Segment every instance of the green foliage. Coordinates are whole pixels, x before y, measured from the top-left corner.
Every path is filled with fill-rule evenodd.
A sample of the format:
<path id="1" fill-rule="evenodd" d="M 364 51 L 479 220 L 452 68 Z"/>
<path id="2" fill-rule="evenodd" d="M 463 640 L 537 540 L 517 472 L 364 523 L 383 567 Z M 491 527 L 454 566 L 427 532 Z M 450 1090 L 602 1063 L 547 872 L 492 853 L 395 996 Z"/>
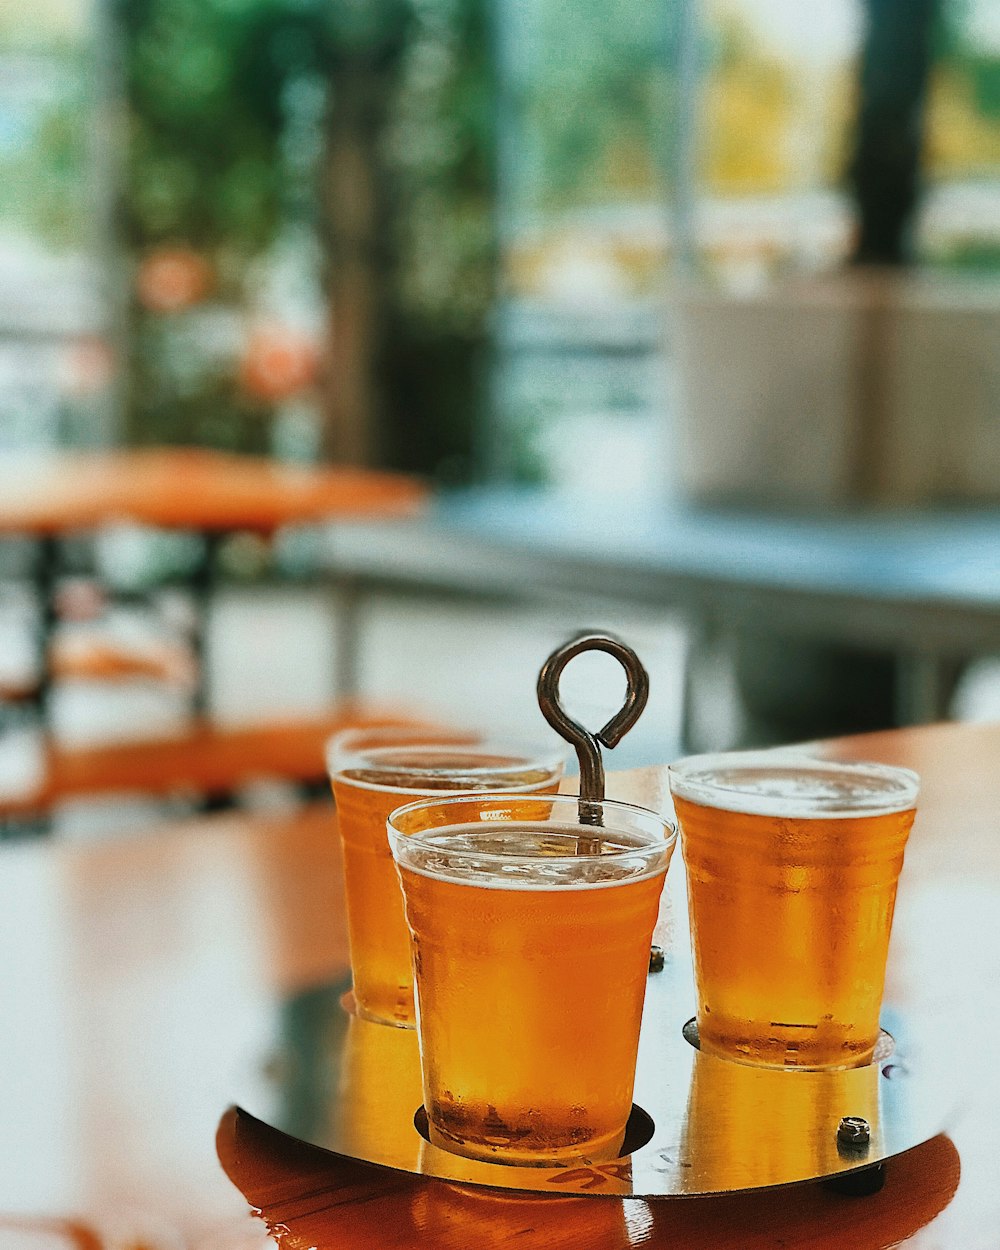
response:
<path id="1" fill-rule="evenodd" d="M 488 33 L 486 0 L 421 0 L 415 6 L 411 34 L 400 68 L 398 90 L 387 135 L 386 158 L 392 173 L 397 206 L 396 238 L 399 260 L 397 296 L 400 314 L 419 323 L 418 337 L 426 337 L 427 332 L 481 335 L 494 296 L 495 242 L 493 225 L 495 97 Z"/>
<path id="2" fill-rule="evenodd" d="M 523 116 L 524 140 L 519 208 L 531 211 L 655 197 L 662 193 L 660 155 L 666 151 L 669 82 L 666 68 L 671 34 L 660 5 L 640 0 L 625 0 L 611 7 L 602 0 L 553 0 L 530 8 L 531 20 L 519 34 L 509 69 L 515 92 L 512 106 Z M 517 7 L 526 23 L 526 6 Z"/>
<path id="3" fill-rule="evenodd" d="M 452 481 L 468 478 L 475 470 L 476 431 L 487 419 L 488 321 L 496 296 L 495 177 L 495 87 L 489 26 L 491 0 L 414 0 L 406 47 L 402 54 L 383 153 L 393 201 L 393 267 L 386 349 L 391 407 L 381 441 L 385 462 Z"/>
<path id="4" fill-rule="evenodd" d="M 410 0 L 337 0 L 336 4 L 325 5 L 325 34 L 334 59 L 355 62 L 366 61 L 370 64 L 386 64 L 397 57 L 405 42 L 411 15 Z"/>
<path id="5" fill-rule="evenodd" d="M 322 136 L 308 133 L 290 148 L 289 113 L 296 94 L 319 85 L 331 116 L 356 126 L 390 214 L 379 254 L 382 324 L 391 329 L 382 348 L 391 410 L 380 443 L 389 460 L 430 471 L 441 461 L 468 459 L 475 413 L 469 396 L 481 388 L 486 317 L 493 295 L 492 167 L 493 102 L 486 27 L 489 0 L 192 0 L 117 0 L 125 48 L 130 137 L 123 219 L 128 245 L 137 261 L 157 246 L 184 244 L 210 260 L 216 277 L 214 297 L 234 309 L 246 305 L 248 276 L 256 259 L 268 253 L 290 215 L 335 238 L 341 223 L 322 220 Z M 199 334 L 184 334 L 185 311 L 166 315 L 135 306 L 129 409 L 132 437 L 146 441 L 178 440 L 257 448 L 266 445 L 269 408 L 241 396 L 234 370 L 206 357 Z M 350 85 L 363 81 L 378 85 L 380 103 L 388 107 L 387 125 L 361 112 Z M 454 378 L 467 382 L 459 395 Z"/>
<path id="6" fill-rule="evenodd" d="M 6 101 L 5 133 L 0 141 L 0 223 L 57 249 L 80 249 L 90 241 L 89 195 L 92 190 L 86 122 L 90 103 L 88 96 L 89 50 L 84 42 L 59 38 L 28 51 L 21 71 L 25 78 L 34 64 L 33 81 L 22 94 Z"/>
<path id="7" fill-rule="evenodd" d="M 234 308 L 246 304 L 249 267 L 272 243 L 279 228 L 286 170 L 281 159 L 282 91 L 289 77 L 307 72 L 316 62 L 321 25 L 317 10 L 286 0 L 119 0 L 117 14 L 123 46 L 129 126 L 126 178 L 120 218 L 134 267 L 156 247 L 183 244 L 208 260 L 214 277 L 213 299 Z M 237 359 L 223 359 L 191 329 L 198 325 L 197 311 L 166 314 L 147 310 L 135 301 L 132 308 L 131 356 L 127 389 L 127 432 L 133 442 L 190 442 L 250 451 L 267 449 L 270 407 L 247 397 L 236 382 Z"/>
<path id="8" fill-rule="evenodd" d="M 947 63 L 969 82 L 973 101 L 977 109 L 987 118 L 1000 119 L 1000 58 L 995 49 L 986 49 L 976 43 L 970 27 L 970 0 L 943 0 L 935 40 L 935 49 L 938 59 Z"/>
<path id="9" fill-rule="evenodd" d="M 288 76 L 314 69 L 322 26 L 317 12 L 286 0 L 125 0 L 119 10 L 127 53 L 126 86 L 130 120 L 130 133 L 125 221 L 129 243 L 138 250 L 179 239 L 207 252 L 222 247 L 250 257 L 272 240 L 278 219 L 282 172 L 277 150 L 282 128 L 281 89 Z"/>
<path id="10" fill-rule="evenodd" d="M 938 267 L 975 275 L 1000 274 L 1000 242 L 988 239 L 974 239 L 954 243 L 949 249 L 936 258 Z"/>

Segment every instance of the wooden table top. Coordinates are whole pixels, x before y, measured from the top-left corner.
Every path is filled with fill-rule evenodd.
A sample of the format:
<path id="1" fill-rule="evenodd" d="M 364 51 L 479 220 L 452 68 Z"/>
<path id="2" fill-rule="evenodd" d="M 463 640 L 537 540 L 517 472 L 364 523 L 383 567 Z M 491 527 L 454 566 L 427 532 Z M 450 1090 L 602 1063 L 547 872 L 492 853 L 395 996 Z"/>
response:
<path id="1" fill-rule="evenodd" d="M 24 844 L 0 848 L 5 905 L 0 917 L 0 1245 L 35 1250 L 24 1231 L 33 1220 L 41 1250 L 64 1244 L 97 1250 L 126 1245 L 154 1250 L 237 1250 L 264 1245 L 264 1225 L 247 1211 L 257 1206 L 293 1250 L 425 1247 L 442 1250 L 518 1245 L 530 1250 L 625 1250 L 634 1246 L 727 1250 L 787 1247 L 935 1250 L 994 1250 L 1000 1240 L 1000 1072 L 988 1045 L 1000 1025 L 1000 726 L 941 726 L 827 743 L 830 754 L 903 763 L 920 771 L 925 782 L 900 889 L 889 974 L 893 996 L 913 1011 L 954 1018 L 956 1109 L 944 1134 L 888 1164 L 885 1189 L 869 1199 L 847 1199 L 810 1184 L 755 1195 L 657 1201 L 497 1195 L 344 1162 L 225 1109 L 250 1091 L 261 1116 L 319 1095 L 322 1055 L 302 1042 L 348 971 L 333 813 L 322 803 L 289 817 L 204 817 L 156 836 L 84 845 Z M 609 795 L 668 807 L 663 768 L 609 775 Z M 676 856 L 667 889 L 683 890 L 682 864 Z M 20 1240 L 3 1240 L 18 1221 Z"/>
<path id="2" fill-rule="evenodd" d="M 207 449 L 178 447 L 97 451 L 60 451 L 5 456 L 0 463 L 0 534 L 54 534 L 125 521 L 165 528 L 195 529 L 206 532 L 246 530 L 267 534 L 284 525 L 310 523 L 342 517 L 361 518 L 402 517 L 417 511 L 426 498 L 426 488 L 405 475 L 338 466 L 298 467 L 262 458 L 218 452 Z"/>

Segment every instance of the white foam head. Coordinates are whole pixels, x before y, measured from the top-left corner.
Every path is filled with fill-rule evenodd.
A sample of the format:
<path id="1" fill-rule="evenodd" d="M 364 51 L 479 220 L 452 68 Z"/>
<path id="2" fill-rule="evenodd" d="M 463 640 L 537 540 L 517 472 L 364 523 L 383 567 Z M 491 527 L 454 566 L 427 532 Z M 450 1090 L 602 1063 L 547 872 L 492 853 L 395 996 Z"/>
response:
<path id="1" fill-rule="evenodd" d="M 570 796 L 516 796 L 497 794 L 427 800 L 399 808 L 390 815 L 387 834 L 396 860 L 402 867 L 429 876 L 490 889 L 536 889 L 589 888 L 637 880 L 666 871 L 676 838 L 675 826 L 657 813 L 627 804 L 608 802 L 597 803 L 602 825 L 580 823 L 578 800 Z"/>
<path id="2" fill-rule="evenodd" d="M 915 806 L 920 784 L 918 775 L 910 770 L 873 763 L 860 763 L 825 760 L 801 751 L 782 750 L 720 753 L 687 757 L 669 766 L 670 791 L 681 799 L 724 810 L 796 819 L 823 818 L 855 818 L 909 810 Z"/>

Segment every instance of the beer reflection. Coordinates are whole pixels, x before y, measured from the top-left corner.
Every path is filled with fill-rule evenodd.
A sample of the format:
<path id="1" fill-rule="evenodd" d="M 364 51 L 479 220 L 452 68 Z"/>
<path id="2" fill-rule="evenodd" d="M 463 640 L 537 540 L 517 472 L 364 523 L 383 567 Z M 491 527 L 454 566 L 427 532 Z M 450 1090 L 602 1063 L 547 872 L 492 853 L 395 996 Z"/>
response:
<path id="1" fill-rule="evenodd" d="M 272 1074 L 278 1087 L 278 1125 L 290 1134 L 312 1142 L 336 1142 L 358 1158 L 377 1157 L 399 1167 L 415 1166 L 419 1139 L 411 1122 L 421 1100 L 419 1053 L 411 1034 L 367 1021 L 354 1014 L 348 982 L 308 990 L 289 999 L 282 1010 L 280 1055 L 272 1066 Z"/>
<path id="2" fill-rule="evenodd" d="M 862 1068 L 830 1073 L 754 1068 L 700 1053 L 693 1064 L 683 1139 L 684 1157 L 696 1171 L 691 1179 L 698 1188 L 723 1190 L 766 1185 L 839 1173 L 846 1166 L 837 1144 L 837 1129 L 842 1116 L 864 1117 L 871 1126 L 871 1155 L 876 1158 L 881 1154 L 879 1067 L 874 1064 Z"/>
<path id="3" fill-rule="evenodd" d="M 353 1155 L 362 1158 L 390 1158 L 399 1166 L 415 1167 L 421 1141 L 413 1125 L 413 1117 L 422 1101 L 419 1053 L 411 1034 L 367 1021 L 356 1015 L 349 1017 L 340 1061 L 336 1115 L 337 1140 Z"/>
<path id="4" fill-rule="evenodd" d="M 578 1250 L 588 1246 L 613 1248 L 632 1246 L 622 1200 L 595 1201 L 485 1189 L 439 1182 L 427 1182 L 413 1197 L 410 1208 L 414 1231 L 422 1238 L 418 1244 L 435 1246 L 443 1228 L 474 1230 L 478 1250 L 512 1246 L 544 1246 L 545 1250 Z M 585 1216 L 585 1232 L 576 1217 Z M 580 1210 L 580 1201 L 587 1201 L 586 1213 Z"/>

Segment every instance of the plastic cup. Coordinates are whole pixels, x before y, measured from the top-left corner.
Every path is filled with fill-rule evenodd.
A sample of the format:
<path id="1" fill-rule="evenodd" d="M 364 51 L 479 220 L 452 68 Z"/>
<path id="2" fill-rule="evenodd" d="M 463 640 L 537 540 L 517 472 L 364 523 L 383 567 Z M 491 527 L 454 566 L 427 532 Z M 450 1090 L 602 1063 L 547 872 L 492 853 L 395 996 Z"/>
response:
<path id="1" fill-rule="evenodd" d="M 546 1166 L 612 1159 L 619 1154 L 631 1110 L 637 1049 L 653 928 L 676 833 L 669 821 L 645 809 L 614 802 L 592 804 L 603 825 L 581 824 L 576 798 L 493 795 L 414 803 L 392 813 L 388 834 L 397 862 L 413 944 L 424 1103 L 432 1143 L 461 1155 L 499 1163 Z"/>
<path id="2" fill-rule="evenodd" d="M 387 727 L 344 731 L 330 740 L 327 755 L 343 853 L 347 920 L 356 1011 L 366 1019 L 412 1028 L 414 1017 L 410 950 L 397 874 L 386 838 L 386 821 L 391 810 L 416 798 L 435 794 L 503 790 L 554 792 L 559 786 L 566 754 L 565 747 L 495 741 L 479 734 Z"/>
<path id="3" fill-rule="evenodd" d="M 745 1063 L 811 1069 L 854 1067 L 870 1063 L 879 1037 L 879 1017 L 897 884 L 918 795 L 919 777 L 908 770 L 867 763 L 840 763 L 782 751 L 695 755 L 671 765 L 669 772 L 686 868 L 697 993 L 697 1019 L 701 1050 Z"/>

